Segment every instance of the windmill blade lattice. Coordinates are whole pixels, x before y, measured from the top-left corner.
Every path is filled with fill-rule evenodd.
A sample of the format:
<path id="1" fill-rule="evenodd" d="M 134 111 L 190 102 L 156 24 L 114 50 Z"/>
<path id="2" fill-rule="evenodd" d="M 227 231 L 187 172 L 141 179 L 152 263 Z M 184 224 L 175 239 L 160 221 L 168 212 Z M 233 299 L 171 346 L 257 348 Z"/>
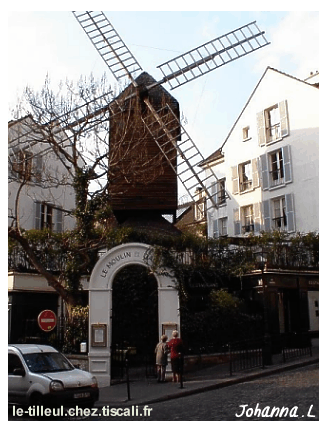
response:
<path id="1" fill-rule="evenodd" d="M 172 90 L 205 74 L 226 64 L 250 53 L 269 44 L 264 36 L 264 32 L 260 31 L 255 21 L 210 41 L 188 52 L 158 66 L 164 77 L 158 84 L 168 82 Z"/>
<path id="2" fill-rule="evenodd" d="M 146 99 L 145 101 L 149 109 L 149 113 L 146 117 L 142 119 L 147 129 L 155 141 L 183 185 L 192 201 L 196 202 L 197 198 L 196 187 L 201 187 L 207 198 L 207 211 L 214 207 L 218 209 L 218 195 L 212 195 L 210 190 L 213 183 L 217 184 L 218 180 L 213 170 L 209 168 L 205 171 L 198 166 L 204 159 L 201 153 L 191 138 L 181 124 L 176 129 L 176 125 L 179 121 L 169 105 L 167 105 L 156 111 Z M 226 198 L 230 198 L 226 192 Z M 176 160 L 176 150 L 178 155 Z"/>
<path id="3" fill-rule="evenodd" d="M 154 108 L 144 92 L 142 98 L 148 109 L 148 113 L 142 120 L 154 140 L 183 185 L 192 200 L 196 202 L 197 195 L 194 188 L 201 186 L 207 197 L 208 203 L 207 209 L 214 207 L 218 208 L 219 197 L 210 193 L 211 185 L 218 182 L 218 179 L 210 168 L 205 171 L 210 174 L 205 178 L 206 174 L 199 166 L 204 160 L 202 155 L 169 106 L 164 106 L 158 110 Z M 256 22 L 252 22 L 235 30 L 210 41 L 159 66 L 164 78 L 144 87 L 149 90 L 168 82 L 171 89 L 178 87 L 215 69 L 250 53 L 269 44 L 261 30 L 257 27 Z M 102 57 L 117 80 L 128 76 L 136 89 L 138 85 L 133 77 L 133 73 L 143 70 L 123 42 L 118 34 L 102 12 L 73 12 L 78 21 Z M 226 192 L 225 197 L 230 198 Z M 131 97 L 139 93 L 135 92 Z M 176 162 L 176 150 L 178 157 Z M 181 142 L 177 143 L 181 138 Z"/>
<path id="4" fill-rule="evenodd" d="M 126 46 L 103 12 L 97 12 L 91 11 L 79 12 L 73 11 L 74 15 L 95 47 L 98 51 L 114 76 L 118 81 L 122 78 L 127 77 L 131 80 L 133 84 L 137 87 L 132 74 L 139 71 L 143 70 L 133 55 Z"/>

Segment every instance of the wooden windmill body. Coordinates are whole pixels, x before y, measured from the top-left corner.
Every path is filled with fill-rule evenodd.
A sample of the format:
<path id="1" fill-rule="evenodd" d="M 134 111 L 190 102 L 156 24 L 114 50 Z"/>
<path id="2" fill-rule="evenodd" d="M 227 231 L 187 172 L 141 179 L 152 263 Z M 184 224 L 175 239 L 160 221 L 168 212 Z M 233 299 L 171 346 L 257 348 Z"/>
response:
<path id="1" fill-rule="evenodd" d="M 165 157 L 145 125 L 142 119 L 149 114 L 147 105 L 143 101 L 144 94 L 140 97 L 126 98 L 136 91 L 131 83 L 118 97 L 118 106 L 124 108 L 119 112 L 114 103 L 111 109 L 110 128 L 109 162 L 108 177 L 108 190 L 112 209 L 119 223 L 136 218 L 147 220 L 152 218 L 156 220 L 163 214 L 175 214 L 177 207 L 177 175 L 172 166 L 167 161 Z M 174 120 L 176 124 L 175 128 L 179 137 L 179 104 L 162 86 L 157 86 L 148 91 L 144 90 L 153 107 L 157 110 L 162 109 L 166 104 L 172 109 L 178 121 Z M 140 92 L 155 81 L 148 73 L 144 72 L 136 79 Z M 175 146 L 169 142 L 171 158 L 174 167 L 176 168 L 177 160 L 177 151 Z"/>

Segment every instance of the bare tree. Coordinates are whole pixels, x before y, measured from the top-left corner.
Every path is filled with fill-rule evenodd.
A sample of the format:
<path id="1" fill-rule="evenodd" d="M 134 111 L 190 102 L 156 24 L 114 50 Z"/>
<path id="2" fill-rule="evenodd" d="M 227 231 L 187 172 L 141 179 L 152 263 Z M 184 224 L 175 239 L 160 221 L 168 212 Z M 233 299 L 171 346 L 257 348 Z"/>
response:
<path id="1" fill-rule="evenodd" d="M 149 139 L 149 135 L 141 119 L 145 116 L 142 100 L 128 86 L 124 89 L 113 88 L 108 84 L 105 76 L 97 83 L 92 76 L 88 79 L 81 79 L 76 85 L 70 82 L 62 83 L 56 93 L 52 89 L 47 78 L 40 93 L 27 87 L 15 113 L 16 119 L 9 123 L 9 177 L 11 198 L 9 236 L 20 244 L 35 269 L 45 277 L 50 285 L 69 303 L 74 304 L 77 298 L 66 290 L 63 275 L 58 277 L 53 275 L 39 257 L 26 236 L 21 218 L 21 202 L 24 195 L 32 196 L 36 188 L 48 196 L 61 188 L 73 188 L 76 198 L 74 214 L 76 219 L 75 242 L 71 247 L 84 259 L 79 259 L 79 276 L 89 263 L 89 251 L 98 248 L 103 240 L 100 236 L 94 237 L 95 210 L 99 205 L 108 208 L 111 202 L 112 184 L 118 184 L 119 194 L 124 194 L 125 190 L 135 184 L 140 185 L 148 185 L 162 174 L 166 157 L 157 149 L 153 152 L 146 143 Z M 56 163 L 61 164 L 61 169 L 54 168 Z M 160 104 L 164 105 L 166 101 L 161 99 Z M 55 202 L 56 195 L 50 200 Z M 116 97 L 116 92 L 120 92 L 120 96 Z M 105 224 L 104 219 L 100 223 Z"/>
<path id="2" fill-rule="evenodd" d="M 55 203 L 63 198 L 57 195 L 61 190 L 63 195 L 68 188 L 74 191 L 76 198 L 75 216 L 79 235 L 74 237 L 77 243 L 72 247 L 85 257 L 81 261 L 80 272 L 89 262 L 87 250 L 98 245 L 101 239 L 91 241 L 87 236 L 85 226 L 85 216 L 91 201 L 107 195 L 107 183 L 109 118 L 108 107 L 113 99 L 114 91 L 107 83 L 105 77 L 99 82 L 95 82 L 92 77 L 88 80 L 80 80 L 75 86 L 71 83 L 62 84 L 55 95 L 47 79 L 42 90 L 38 94 L 27 87 L 16 113 L 17 118 L 9 123 L 8 133 L 9 141 L 9 196 L 11 204 L 9 208 L 9 237 L 19 243 L 32 265 L 64 299 L 68 304 L 75 304 L 77 299 L 75 294 L 67 290 L 63 275 L 56 276 L 42 260 L 27 236 L 24 224 L 29 215 L 22 204 L 24 195 L 34 199 L 41 196 L 45 201 Z M 71 216 L 71 209 L 61 208 L 67 217 Z M 53 226 L 49 226 L 46 221 L 40 228 L 52 230 Z"/>

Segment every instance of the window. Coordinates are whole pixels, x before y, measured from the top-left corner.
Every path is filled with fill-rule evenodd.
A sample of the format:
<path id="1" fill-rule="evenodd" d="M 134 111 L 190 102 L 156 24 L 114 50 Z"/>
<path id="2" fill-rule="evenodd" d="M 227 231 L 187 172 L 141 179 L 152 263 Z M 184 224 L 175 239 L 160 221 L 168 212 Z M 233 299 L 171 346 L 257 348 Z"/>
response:
<path id="1" fill-rule="evenodd" d="M 242 137 L 243 141 L 249 140 L 250 138 L 250 128 L 249 126 L 242 128 Z"/>
<path id="2" fill-rule="evenodd" d="M 223 217 L 218 220 L 219 236 L 227 236 L 228 233 L 227 228 L 227 217 Z"/>
<path id="3" fill-rule="evenodd" d="M 283 197 L 276 199 L 272 200 L 272 204 L 273 218 L 272 217 L 273 225 L 273 229 L 278 230 L 285 230 L 287 229 L 287 225 L 286 206 L 285 197 Z"/>
<path id="4" fill-rule="evenodd" d="M 286 100 L 284 100 L 271 106 L 263 111 L 257 113 L 257 123 L 258 137 L 259 145 L 263 145 L 268 144 L 277 140 L 281 139 L 289 133 L 288 119 L 287 108 L 287 104 Z"/>
<path id="5" fill-rule="evenodd" d="M 264 229 L 265 231 L 276 230 L 284 230 L 289 232 L 293 232 L 296 230 L 295 225 L 295 216 L 294 199 L 293 194 L 286 194 L 286 195 L 263 201 L 263 209 Z"/>
<path id="6" fill-rule="evenodd" d="M 30 371 L 36 373 L 41 373 L 63 371 L 69 371 L 73 369 L 72 365 L 70 364 L 64 356 L 59 353 L 53 352 L 48 353 L 40 352 L 35 353 L 24 354 L 24 359 Z"/>
<path id="7" fill-rule="evenodd" d="M 254 220 L 253 207 L 254 206 L 250 205 L 241 208 L 241 214 L 242 230 L 242 234 L 252 232 L 254 231 Z"/>
<path id="8" fill-rule="evenodd" d="M 252 189 L 252 168 L 251 161 L 249 161 L 240 165 L 239 166 L 239 188 L 241 192 L 251 189 Z"/>
<path id="9" fill-rule="evenodd" d="M 225 179 L 223 179 L 218 182 L 218 204 L 220 205 L 226 203 L 226 198 L 225 183 L 226 183 Z"/>
<path id="10" fill-rule="evenodd" d="M 20 150 L 14 156 L 14 160 L 12 164 L 12 169 L 13 173 L 17 176 L 17 178 L 21 180 L 29 181 L 31 180 L 32 170 L 32 158 L 33 156 L 31 152 Z"/>
<path id="11" fill-rule="evenodd" d="M 204 218 L 205 214 L 205 206 L 204 202 L 200 202 L 195 204 L 195 220 L 202 220 Z"/>
<path id="12" fill-rule="evenodd" d="M 260 186 L 259 177 L 258 163 L 259 159 L 255 158 L 249 161 L 244 162 L 236 166 L 231 167 L 232 187 L 233 194 L 237 194 L 243 192 L 250 191 Z"/>
<path id="13" fill-rule="evenodd" d="M 222 179 L 215 183 L 212 183 L 211 186 L 211 193 L 215 203 L 217 203 L 219 205 L 225 204 L 226 202 L 226 192 L 225 188 L 226 180 L 224 179 Z"/>
<path id="14" fill-rule="evenodd" d="M 15 368 L 16 369 L 23 369 L 23 367 L 22 363 L 20 359 L 17 355 L 12 353 L 8 353 L 8 374 L 13 376 Z"/>
<path id="15" fill-rule="evenodd" d="M 195 209 L 195 215 L 194 213 L 195 220 L 202 220 L 205 216 L 205 193 L 203 189 L 202 188 L 198 188 L 196 191 L 196 198 L 195 196 L 196 201 L 194 209 Z"/>
<path id="16" fill-rule="evenodd" d="M 281 149 L 277 150 L 279 151 L 274 152 L 269 155 L 270 163 L 270 175 L 271 185 L 275 186 L 280 184 L 284 182 L 284 174 L 283 157 L 283 153 Z"/>
<path id="17" fill-rule="evenodd" d="M 220 218 L 213 221 L 213 238 L 217 238 L 223 236 L 227 236 L 228 233 L 227 228 L 227 224 L 228 218 L 226 217 L 222 217 L 224 218 Z"/>
<path id="18" fill-rule="evenodd" d="M 50 204 L 42 202 L 35 202 L 35 229 L 47 229 L 51 231 L 58 232 L 62 232 L 62 225 L 63 213 L 62 209 L 57 208 Z"/>
<path id="19" fill-rule="evenodd" d="M 234 235 L 248 234 L 252 232 L 259 233 L 262 229 L 262 214 L 261 205 L 260 201 L 255 203 L 242 207 L 235 208 L 233 211 L 234 215 Z"/>
<path id="20" fill-rule="evenodd" d="M 33 176 L 35 181 L 42 181 L 42 155 L 33 155 L 33 153 L 24 150 L 20 150 L 12 156 L 13 161 L 12 164 L 12 172 L 14 173 L 15 177 L 21 180 L 27 181 L 31 181 Z"/>
<path id="21" fill-rule="evenodd" d="M 40 220 L 41 225 L 41 229 L 48 229 L 52 230 L 53 224 L 53 210 L 54 210 L 52 206 L 44 203 L 42 203 L 41 206 L 41 222 Z"/>
<path id="22" fill-rule="evenodd" d="M 280 118 L 279 113 L 278 106 L 277 104 L 264 111 L 265 118 L 265 122 L 266 136 L 267 142 L 273 141 L 281 137 L 280 130 Z"/>
<path id="23" fill-rule="evenodd" d="M 282 186 L 288 183 L 292 182 L 291 157 L 291 149 L 289 145 L 281 148 L 275 151 L 265 154 L 261 155 L 262 182 L 262 186 L 263 190 L 264 190 L 278 186 Z"/>

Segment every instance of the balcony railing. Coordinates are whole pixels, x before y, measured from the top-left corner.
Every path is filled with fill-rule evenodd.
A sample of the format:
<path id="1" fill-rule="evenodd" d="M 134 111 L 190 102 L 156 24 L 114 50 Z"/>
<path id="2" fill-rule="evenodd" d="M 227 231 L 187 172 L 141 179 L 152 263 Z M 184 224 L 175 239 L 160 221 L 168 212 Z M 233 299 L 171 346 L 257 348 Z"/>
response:
<path id="1" fill-rule="evenodd" d="M 280 123 L 279 123 L 272 125 L 266 129 L 267 142 L 275 141 L 276 140 L 280 138 L 281 138 L 281 130 Z"/>
<path id="2" fill-rule="evenodd" d="M 242 232 L 243 234 L 247 233 L 254 232 L 254 224 L 245 224 L 247 225 L 243 225 L 242 228 Z"/>
<path id="3" fill-rule="evenodd" d="M 11 250 L 8 255 L 8 267 L 9 271 L 28 272 L 35 272 L 35 268 L 30 262 L 26 254 L 22 250 L 18 249 Z M 54 273 L 63 271 L 64 267 L 65 259 L 65 255 L 59 253 L 54 256 L 54 254 L 48 254 L 43 251 L 35 254 L 39 256 L 40 260 L 46 269 L 47 270 Z"/>

